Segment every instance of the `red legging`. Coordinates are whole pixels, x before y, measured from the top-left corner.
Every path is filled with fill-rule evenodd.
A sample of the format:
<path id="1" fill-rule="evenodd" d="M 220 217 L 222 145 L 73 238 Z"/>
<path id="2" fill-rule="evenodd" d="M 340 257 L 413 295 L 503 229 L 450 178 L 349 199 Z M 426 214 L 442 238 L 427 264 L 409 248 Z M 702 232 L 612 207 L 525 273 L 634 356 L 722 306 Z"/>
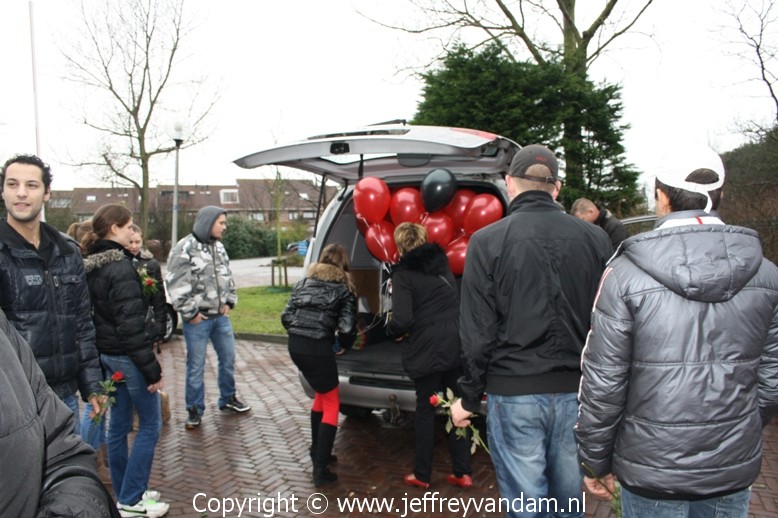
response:
<path id="1" fill-rule="evenodd" d="M 323 412 L 322 423 L 330 424 L 332 426 L 337 426 L 339 409 L 339 389 L 337 386 L 328 392 L 324 393 L 315 392 L 315 396 L 313 401 L 312 408 L 313 412 Z"/>

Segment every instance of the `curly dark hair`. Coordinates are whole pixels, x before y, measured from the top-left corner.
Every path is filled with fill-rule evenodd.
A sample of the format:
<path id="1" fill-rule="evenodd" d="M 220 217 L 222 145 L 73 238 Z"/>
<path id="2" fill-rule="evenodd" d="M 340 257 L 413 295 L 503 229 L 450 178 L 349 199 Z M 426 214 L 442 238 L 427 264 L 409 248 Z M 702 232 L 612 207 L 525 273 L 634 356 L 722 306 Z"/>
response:
<path id="1" fill-rule="evenodd" d="M 1 170 L 0 171 L 0 184 L 4 185 L 6 171 L 9 166 L 15 163 L 31 165 L 39 167 L 42 172 L 42 180 L 44 184 L 46 192 L 50 191 L 52 179 L 51 169 L 50 166 L 37 156 L 30 154 L 17 154 L 6 161 Z"/>

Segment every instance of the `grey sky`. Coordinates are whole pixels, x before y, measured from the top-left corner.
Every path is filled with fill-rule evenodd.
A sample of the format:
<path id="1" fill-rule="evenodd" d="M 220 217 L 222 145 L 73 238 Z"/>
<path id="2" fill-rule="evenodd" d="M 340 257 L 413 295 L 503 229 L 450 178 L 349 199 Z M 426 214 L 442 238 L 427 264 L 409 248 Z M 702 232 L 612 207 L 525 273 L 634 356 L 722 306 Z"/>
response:
<path id="1" fill-rule="evenodd" d="M 235 158 L 274 144 L 327 131 L 345 129 L 391 119 L 413 117 L 421 92 L 421 83 L 404 68 L 425 63 L 440 50 L 431 40 L 381 28 L 356 13 L 355 7 L 386 20 L 405 13 L 403 1 L 379 2 L 368 0 L 291 0 L 282 2 L 186 0 L 188 8 L 199 13 L 202 20 L 186 51 L 194 56 L 185 64 L 207 74 L 221 89 L 221 100 L 213 114 L 214 129 L 208 142 L 181 152 L 181 183 L 229 183 L 236 178 L 259 174 L 239 169 L 231 163 Z M 625 119 L 632 127 L 626 138 L 628 159 L 647 172 L 653 167 L 656 146 L 689 138 L 708 140 L 719 152 L 730 149 L 742 141 L 735 131 L 737 121 L 772 115 L 763 85 L 747 81 L 758 72 L 733 55 L 737 49 L 720 29 L 729 20 L 704 0 L 656 0 L 638 26 L 638 33 L 621 41 L 591 69 L 592 79 L 622 83 Z M 90 184 L 89 175 L 76 173 L 63 164 L 86 150 L 85 146 L 95 135 L 76 125 L 72 100 L 85 92 L 73 91 L 74 85 L 62 81 L 62 60 L 54 43 L 73 21 L 72 2 L 65 0 L 34 0 L 41 144 L 41 155 L 54 166 L 56 189 Z M 0 159 L 17 152 L 35 152 L 31 74 L 28 0 L 2 0 L 0 7 L 3 80 L 0 85 Z M 173 183 L 173 161 L 169 159 L 154 163 L 153 178 L 162 183 Z"/>

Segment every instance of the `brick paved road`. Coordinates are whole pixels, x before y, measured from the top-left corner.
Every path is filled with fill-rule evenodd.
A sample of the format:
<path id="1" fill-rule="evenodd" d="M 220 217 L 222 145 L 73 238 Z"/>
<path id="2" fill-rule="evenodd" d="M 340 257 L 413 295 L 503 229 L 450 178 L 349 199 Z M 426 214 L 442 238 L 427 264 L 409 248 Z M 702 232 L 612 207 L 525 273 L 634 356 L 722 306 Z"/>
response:
<path id="1" fill-rule="evenodd" d="M 173 407 L 173 417 L 164 427 L 157 450 L 150 487 L 163 491 L 163 500 L 171 503 L 169 517 L 189 517 L 222 516 L 222 510 L 214 508 L 200 514 L 192 503 L 196 494 L 205 493 L 195 502 L 199 509 L 208 506 L 208 498 L 216 498 L 211 504 L 225 498 L 276 497 L 263 503 L 276 503 L 279 491 L 289 507 L 285 510 L 277 505 L 272 515 L 269 508 L 243 512 L 242 516 L 310 517 L 315 515 L 306 508 L 306 499 L 316 491 L 312 483 L 309 455 L 309 401 L 298 385 L 296 372 L 288 357 L 285 346 L 261 342 L 238 340 L 236 374 L 239 395 L 254 408 L 250 414 L 243 416 L 221 415 L 214 404 L 217 396 L 215 355 L 210 350 L 206 370 L 207 410 L 199 431 L 184 430 L 183 392 L 185 373 L 184 345 L 180 335 L 164 346 L 160 357 Z M 412 466 L 413 436 L 412 424 L 386 425 L 377 415 L 362 421 L 342 418 L 335 448 L 339 461 L 335 469 L 340 478 L 339 482 L 320 491 L 331 504 L 322 517 L 402 516 L 405 505 L 401 498 L 424 497 L 422 490 L 405 486 L 401 478 Z M 475 487 L 465 490 L 451 487 L 444 480 L 450 469 L 442 431 L 437 440 L 432 490 L 444 497 L 496 498 L 498 494 L 491 465 L 486 454 L 480 450 L 473 459 Z M 761 475 L 754 487 L 751 507 L 752 517 L 778 517 L 778 425 L 774 423 L 766 430 L 765 458 Z M 336 498 L 379 497 L 395 498 L 396 512 L 339 512 L 335 508 Z M 609 517 L 607 504 L 586 498 L 587 516 Z M 459 516 L 463 513 L 446 512 L 409 513 L 408 516 Z M 497 516 L 490 512 L 472 513 L 467 516 Z M 236 508 L 226 516 L 239 516 Z"/>

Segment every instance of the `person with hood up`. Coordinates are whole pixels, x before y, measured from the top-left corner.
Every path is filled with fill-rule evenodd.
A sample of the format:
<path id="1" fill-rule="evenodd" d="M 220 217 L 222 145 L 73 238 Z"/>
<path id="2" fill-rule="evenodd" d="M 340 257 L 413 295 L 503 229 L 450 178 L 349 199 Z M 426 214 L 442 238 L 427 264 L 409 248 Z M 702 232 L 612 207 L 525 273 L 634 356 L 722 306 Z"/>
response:
<path id="1" fill-rule="evenodd" d="M 332 346 L 336 331 L 342 345 L 348 349 L 353 342 L 356 331 L 356 292 L 349 274 L 350 267 L 347 253 L 343 246 L 332 243 L 323 249 L 318 262 L 310 265 L 306 277 L 295 285 L 289 301 L 281 317 L 282 323 L 288 332 L 288 347 L 291 358 L 315 393 L 310 414 L 312 443 L 311 450 L 314 483 L 317 487 L 337 481 L 337 475 L 329 470 L 329 465 L 336 460 L 331 454 L 337 430 L 339 410 L 339 382 L 337 366 Z"/>
<path id="2" fill-rule="evenodd" d="M 234 332 L 228 315 L 238 302 L 237 292 L 230 268 L 228 255 L 221 241 L 227 227 L 226 210 L 216 206 L 205 206 L 198 211 L 191 233 L 179 241 L 170 251 L 167 263 L 165 282 L 172 305 L 183 319 L 183 331 L 187 349 L 187 365 L 185 399 L 188 416 L 185 426 L 188 430 L 200 426 L 205 407 L 204 372 L 207 346 L 210 339 L 218 359 L 218 382 L 219 392 L 218 407 L 222 412 L 243 413 L 250 411 L 250 407 L 237 399 L 234 376 L 235 348 Z"/>
<path id="3" fill-rule="evenodd" d="M 579 416 L 576 428 L 579 460 L 586 475 L 585 484 L 593 495 L 611 499 L 618 477 L 623 517 L 747 517 L 751 486 L 760 473 L 762 457 L 762 429 L 778 410 L 778 268 L 763 256 L 758 234 L 750 229 L 725 224 L 716 212 L 725 176 L 722 159 L 709 147 L 684 146 L 661 161 L 655 185 L 657 228 L 625 240 L 603 274 L 592 317 L 592 327 L 583 353 Z"/>
<path id="4" fill-rule="evenodd" d="M 459 294 L 444 251 L 438 244 L 427 243 L 428 235 L 423 225 L 406 222 L 395 227 L 394 238 L 401 257 L 392 276 L 392 318 L 387 327 L 387 334 L 405 342 L 402 358 L 403 367 L 414 382 L 416 393 L 416 411 L 414 416 L 415 438 L 415 456 L 413 473 L 404 476 L 405 484 L 427 489 L 431 482 L 436 408 L 430 402 L 431 396 L 451 389 L 455 397 L 459 395 L 457 380 L 462 375 L 459 332 Z M 448 433 L 448 446 L 454 472 L 446 477 L 449 484 L 462 487 L 472 487 L 470 460 L 470 440 L 458 436 L 453 428 Z"/>

